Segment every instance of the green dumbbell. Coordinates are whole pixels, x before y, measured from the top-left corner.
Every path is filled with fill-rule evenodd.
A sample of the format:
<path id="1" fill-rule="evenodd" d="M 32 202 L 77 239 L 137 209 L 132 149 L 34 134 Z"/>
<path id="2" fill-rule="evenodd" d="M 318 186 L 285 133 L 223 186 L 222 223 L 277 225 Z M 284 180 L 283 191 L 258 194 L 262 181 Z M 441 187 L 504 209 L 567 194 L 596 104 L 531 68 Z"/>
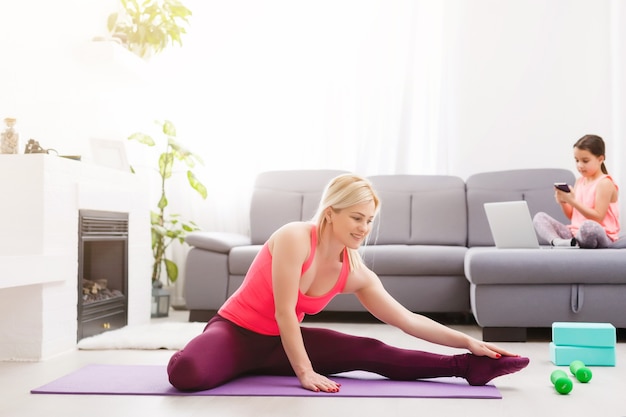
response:
<path id="1" fill-rule="evenodd" d="M 567 394 L 572 391 L 573 385 L 571 380 L 566 373 L 562 370 L 556 370 L 551 373 L 550 379 L 555 388 L 557 392 L 563 395 Z"/>
<path id="2" fill-rule="evenodd" d="M 575 360 L 570 363 L 570 371 L 581 383 L 585 383 L 589 382 L 592 378 L 592 372 L 583 362 L 579 360 Z"/>

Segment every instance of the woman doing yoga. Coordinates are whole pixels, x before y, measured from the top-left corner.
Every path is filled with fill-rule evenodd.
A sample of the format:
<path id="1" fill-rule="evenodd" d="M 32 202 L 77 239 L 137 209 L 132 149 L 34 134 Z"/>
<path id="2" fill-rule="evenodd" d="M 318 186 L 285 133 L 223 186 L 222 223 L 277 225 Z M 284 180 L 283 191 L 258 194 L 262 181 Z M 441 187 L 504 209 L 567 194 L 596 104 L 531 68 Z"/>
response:
<path id="1" fill-rule="evenodd" d="M 494 378 L 521 370 L 529 364 L 529 359 L 509 352 L 493 344 L 481 341 L 406 309 L 386 291 L 377 275 L 364 264 L 358 252 L 371 230 L 371 226 L 379 208 L 379 198 L 369 181 L 357 175 L 347 174 L 334 178 L 326 187 L 316 215 L 312 222 L 292 222 L 276 230 L 256 256 L 241 286 L 224 304 L 206 326 L 204 331 L 171 357 L 168 367 L 169 381 L 180 390 L 207 390 L 243 375 L 295 375 L 304 389 L 319 392 L 338 392 L 341 386 L 331 378 L 333 374 L 354 370 L 370 371 L 395 380 L 409 380 L 449 376 L 465 378 L 470 385 L 484 385 Z M 379 320 L 400 329 L 409 335 L 437 344 L 466 350 L 470 353 L 446 355 L 394 347 L 372 338 L 355 336 L 331 330 L 300 325 L 305 315 L 319 313 L 337 293 L 353 293 L 366 309 Z"/>

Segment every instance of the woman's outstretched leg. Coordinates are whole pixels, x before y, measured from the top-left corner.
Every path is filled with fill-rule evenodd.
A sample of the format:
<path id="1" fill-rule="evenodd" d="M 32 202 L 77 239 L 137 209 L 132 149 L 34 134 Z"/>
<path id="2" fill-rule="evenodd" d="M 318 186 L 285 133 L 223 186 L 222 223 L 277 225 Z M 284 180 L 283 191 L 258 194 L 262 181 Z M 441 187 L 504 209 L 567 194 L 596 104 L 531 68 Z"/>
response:
<path id="1" fill-rule="evenodd" d="M 394 347 L 375 339 L 349 335 L 327 329 L 303 328 L 302 331 L 305 344 L 314 368 L 317 372 L 328 375 L 355 370 L 362 370 L 376 373 L 394 380 L 411 380 L 451 376 L 464 378 L 472 385 L 484 385 L 496 377 L 516 372 L 526 367 L 529 362 L 528 358 L 516 357 L 503 357 L 496 359 L 469 354 L 445 355 Z"/>
<path id="2" fill-rule="evenodd" d="M 355 370 L 370 371 L 394 380 L 411 380 L 449 376 L 463 377 L 472 385 L 484 385 L 494 378 L 521 370 L 528 364 L 528 358 L 512 357 L 503 357 L 497 360 L 470 354 L 446 355 L 393 347 L 375 339 L 349 335 L 332 330 L 303 327 L 302 332 L 305 345 L 315 371 L 326 375 Z M 282 346 L 280 337 L 260 335 L 237 326 L 220 317 L 216 317 L 209 322 L 203 333 L 189 342 L 185 348 L 172 356 L 167 368 L 170 382 L 177 389 L 186 391 L 211 389 L 239 376 L 247 374 L 295 375 Z"/>

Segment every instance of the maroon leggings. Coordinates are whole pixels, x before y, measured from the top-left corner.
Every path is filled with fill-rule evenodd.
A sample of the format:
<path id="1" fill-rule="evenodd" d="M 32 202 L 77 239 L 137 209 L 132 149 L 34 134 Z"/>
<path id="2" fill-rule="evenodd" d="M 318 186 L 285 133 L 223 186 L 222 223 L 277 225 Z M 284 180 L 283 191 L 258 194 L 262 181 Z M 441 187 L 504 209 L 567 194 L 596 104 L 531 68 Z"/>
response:
<path id="1" fill-rule="evenodd" d="M 306 349 L 315 371 L 325 376 L 354 370 L 370 371 L 394 380 L 411 380 L 447 376 L 458 376 L 467 378 L 471 385 L 483 385 L 493 377 L 521 369 L 527 364 L 512 366 L 504 361 L 469 355 L 442 355 L 419 351 L 396 348 L 374 339 L 349 335 L 326 329 L 302 327 L 301 329 Z M 285 375 L 295 375 L 285 353 L 279 336 L 262 335 L 240 327 L 219 316 L 215 316 L 208 323 L 203 333 L 191 340 L 185 348 L 175 353 L 171 358 L 167 368 L 170 382 L 177 389 L 186 391 L 211 389 L 244 374 Z M 490 366 L 475 366 L 477 372 L 482 367 L 482 372 L 469 373 L 472 357 L 484 362 L 498 363 L 497 370 Z"/>

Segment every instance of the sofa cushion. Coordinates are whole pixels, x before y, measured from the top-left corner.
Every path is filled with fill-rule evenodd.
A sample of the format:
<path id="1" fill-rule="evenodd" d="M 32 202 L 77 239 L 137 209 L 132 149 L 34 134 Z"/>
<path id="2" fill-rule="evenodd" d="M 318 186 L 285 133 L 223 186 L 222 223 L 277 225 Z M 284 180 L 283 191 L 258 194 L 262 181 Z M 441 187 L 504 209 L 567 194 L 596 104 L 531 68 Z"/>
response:
<path id="1" fill-rule="evenodd" d="M 228 254 L 232 247 L 250 245 L 250 238 L 247 236 L 239 234 L 226 232 L 212 232 L 196 231 L 188 234 L 185 238 L 186 243 L 193 247 L 199 248 L 219 253 Z"/>
<path id="2" fill-rule="evenodd" d="M 301 220 L 302 212 L 302 195 L 299 193 L 277 190 L 258 188 L 253 193 L 251 204 L 253 208 L 250 213 L 251 243 L 256 244 L 263 243 L 273 232 L 283 225 L 290 222 Z M 264 209 L 259 209 L 259 207 L 267 207 Z"/>
<path id="3" fill-rule="evenodd" d="M 379 275 L 395 275 L 399 276 L 408 275 L 464 276 L 464 258 L 467 248 L 462 246 L 441 246 L 397 245 L 384 245 L 380 246 L 366 245 L 360 251 L 365 263 Z M 245 275 L 249 267 L 260 249 L 262 245 L 236 246 L 230 252 L 228 262 L 229 274 L 234 275 Z"/>
<path id="4" fill-rule="evenodd" d="M 470 176 L 466 181 L 467 208 L 468 222 L 468 246 L 493 246 L 494 243 L 484 210 L 484 203 L 491 202 L 523 200 L 527 200 L 531 216 L 542 210 L 563 223 L 569 223 L 554 199 L 554 182 L 565 182 L 572 185 L 575 181 L 574 173 L 566 169 L 546 169 L 531 169 L 500 171 L 481 173 Z M 543 240 L 539 238 L 540 244 L 547 244 Z"/>
<path id="5" fill-rule="evenodd" d="M 468 280 L 474 285 L 550 284 L 626 284 L 626 249 L 597 249 L 593 250 L 572 248 L 573 249 L 545 247 L 541 249 L 502 249 L 482 247 L 475 247 L 469 249 L 465 257 L 465 273 Z"/>
<path id="6" fill-rule="evenodd" d="M 444 276 L 464 276 L 464 258 L 467 248 L 463 246 L 436 246 L 414 245 L 367 245 L 361 248 L 362 257 L 366 265 L 379 275 L 412 276 L 440 275 Z"/>
<path id="7" fill-rule="evenodd" d="M 252 245 L 248 246 L 242 246 L 234 247 L 229 254 L 228 264 L 229 275 L 245 275 L 247 272 L 252 262 L 260 250 L 263 245 Z"/>
<path id="8" fill-rule="evenodd" d="M 273 232 L 285 224 L 294 221 L 310 220 L 315 213 L 324 189 L 331 179 L 348 171 L 332 170 L 294 170 L 292 171 L 270 171 L 259 174 L 256 179 L 250 207 L 250 236 L 252 244 L 263 244 Z"/>
<path id="9" fill-rule="evenodd" d="M 467 223 L 465 193 L 465 185 L 462 179 L 455 176 L 433 175 L 380 175 L 369 177 L 381 200 L 381 211 L 373 225 L 371 240 L 375 245 L 400 244 L 425 245 L 442 245 L 465 246 L 467 239 Z"/>

